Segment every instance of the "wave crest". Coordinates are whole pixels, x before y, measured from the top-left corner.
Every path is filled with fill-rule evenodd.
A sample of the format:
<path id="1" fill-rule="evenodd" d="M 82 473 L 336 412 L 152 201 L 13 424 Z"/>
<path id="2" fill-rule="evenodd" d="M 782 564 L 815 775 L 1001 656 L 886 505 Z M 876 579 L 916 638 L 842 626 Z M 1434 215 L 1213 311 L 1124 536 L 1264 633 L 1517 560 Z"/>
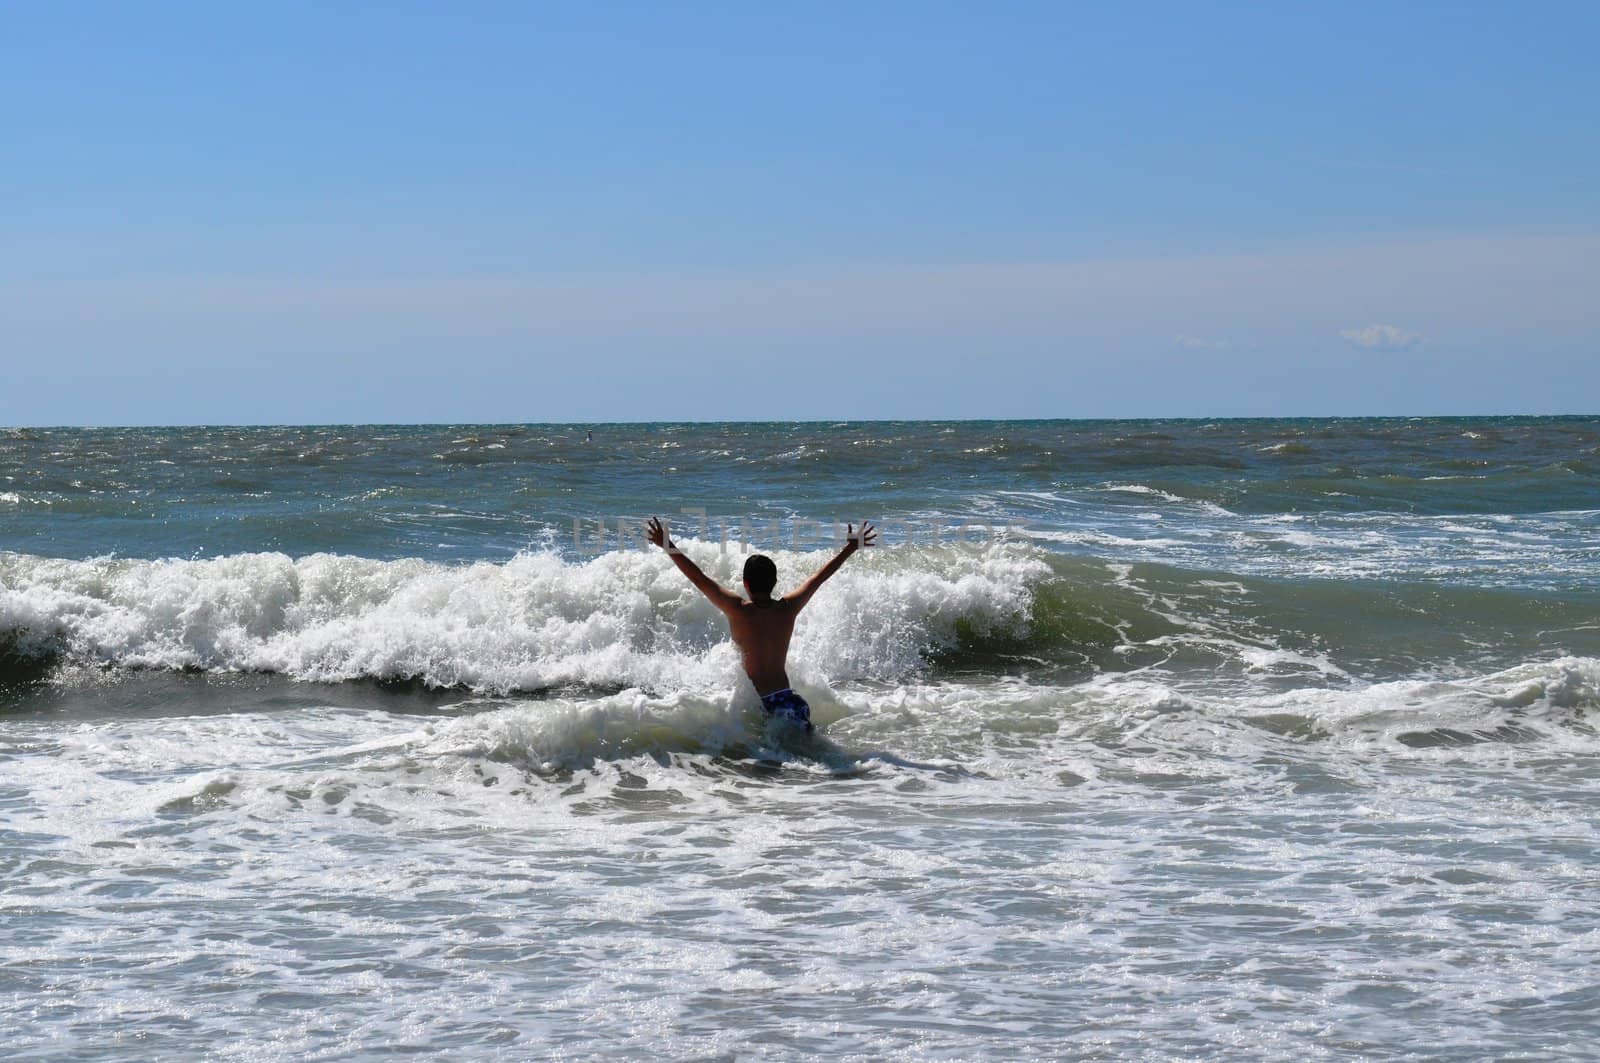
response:
<path id="1" fill-rule="evenodd" d="M 703 690 L 738 679 L 738 662 L 720 616 L 658 552 L 618 551 L 577 563 L 548 552 L 521 553 L 507 562 L 453 566 L 413 559 L 385 561 L 322 553 L 295 559 L 281 553 L 254 553 L 199 560 L 53 559 L 17 554 L 0 554 L 0 665 L 23 669 L 53 659 L 128 667 L 271 672 L 311 681 L 402 680 L 496 692 L 533 691 L 569 684 Z M 1012 543 L 979 548 L 892 549 L 854 559 L 809 606 L 797 629 L 791 659 L 796 678 L 812 682 L 911 675 L 967 632 L 1025 631 L 1035 585 L 1051 571 L 1036 551 Z M 735 585 L 742 556 L 691 541 L 683 545 L 713 578 Z M 822 561 L 822 554 L 778 551 L 781 588 L 795 585 Z"/>

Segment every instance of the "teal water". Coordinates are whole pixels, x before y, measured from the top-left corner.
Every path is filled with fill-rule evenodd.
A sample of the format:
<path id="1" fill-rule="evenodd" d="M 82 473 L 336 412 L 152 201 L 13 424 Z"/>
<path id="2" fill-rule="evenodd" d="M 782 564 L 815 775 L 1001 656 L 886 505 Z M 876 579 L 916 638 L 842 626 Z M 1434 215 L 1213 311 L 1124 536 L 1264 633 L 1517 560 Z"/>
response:
<path id="1" fill-rule="evenodd" d="M 0 436 L 0 997 L 15 1050 L 31 1058 L 368 1058 L 406 1049 L 510 1059 L 541 1055 L 1007 1057 L 1468 1058 L 1581 1054 L 1600 1028 L 1596 711 L 1600 696 L 1600 418 L 8 430 Z M 715 612 L 636 533 L 646 515 L 667 515 L 697 561 L 731 586 L 747 545 L 774 555 L 786 587 L 818 565 L 843 520 L 880 521 L 886 544 L 851 561 L 808 608 L 796 636 L 790 676 L 812 702 L 823 738 L 802 744 L 764 722 Z"/>

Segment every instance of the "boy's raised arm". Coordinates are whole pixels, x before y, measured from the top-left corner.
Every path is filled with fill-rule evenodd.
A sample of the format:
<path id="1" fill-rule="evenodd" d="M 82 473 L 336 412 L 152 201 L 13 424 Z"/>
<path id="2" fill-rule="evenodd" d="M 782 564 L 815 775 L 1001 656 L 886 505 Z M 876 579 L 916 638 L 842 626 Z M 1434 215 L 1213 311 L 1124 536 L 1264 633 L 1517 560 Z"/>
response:
<path id="1" fill-rule="evenodd" d="M 646 527 L 648 540 L 665 551 L 677 567 L 716 607 L 725 612 L 738 607 L 742 599 L 722 587 L 708 576 L 674 544 L 668 536 L 666 528 L 658 518 L 651 516 Z"/>
<path id="2" fill-rule="evenodd" d="M 853 524 L 847 524 L 847 541 L 837 554 L 822 566 L 793 593 L 787 596 L 786 600 L 794 603 L 797 609 L 803 607 L 820 586 L 836 572 L 852 554 L 862 546 L 872 546 L 876 544 L 877 530 L 868 522 L 863 522 L 860 534 L 856 533 Z"/>

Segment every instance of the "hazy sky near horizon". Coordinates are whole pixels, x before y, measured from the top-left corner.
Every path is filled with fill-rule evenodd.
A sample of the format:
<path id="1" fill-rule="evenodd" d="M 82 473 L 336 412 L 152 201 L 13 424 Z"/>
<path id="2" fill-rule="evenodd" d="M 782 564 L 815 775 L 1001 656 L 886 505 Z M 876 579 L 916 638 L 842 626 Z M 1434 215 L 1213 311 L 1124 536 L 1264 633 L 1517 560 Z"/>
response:
<path id="1" fill-rule="evenodd" d="M 100 424 L 1594 412 L 1600 404 L 1600 62 L 1600 4 L 974 4 L 852 5 L 206 4 L 15 4 L 0 13 L 0 424 Z"/>

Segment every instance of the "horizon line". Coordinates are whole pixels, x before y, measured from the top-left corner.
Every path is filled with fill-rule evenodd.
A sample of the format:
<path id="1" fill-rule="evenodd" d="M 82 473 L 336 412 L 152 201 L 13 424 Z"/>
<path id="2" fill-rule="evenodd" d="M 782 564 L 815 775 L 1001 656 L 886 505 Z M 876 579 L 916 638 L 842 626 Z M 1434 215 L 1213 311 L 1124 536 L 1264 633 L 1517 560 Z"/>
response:
<path id="1" fill-rule="evenodd" d="M 1514 420 L 1600 419 L 1600 411 L 1557 412 L 1335 414 L 1153 415 L 1084 417 L 906 417 L 877 418 L 823 417 L 772 419 L 649 419 L 550 421 L 484 421 L 462 420 L 373 422 L 318 421 L 296 422 L 65 424 L 8 424 L 0 427 L 3 432 L 75 430 L 108 431 L 177 429 L 194 430 L 369 428 L 505 428 L 550 427 L 584 429 L 633 426 L 782 425 L 987 424 L 1177 422 L 1348 421 Z"/>

